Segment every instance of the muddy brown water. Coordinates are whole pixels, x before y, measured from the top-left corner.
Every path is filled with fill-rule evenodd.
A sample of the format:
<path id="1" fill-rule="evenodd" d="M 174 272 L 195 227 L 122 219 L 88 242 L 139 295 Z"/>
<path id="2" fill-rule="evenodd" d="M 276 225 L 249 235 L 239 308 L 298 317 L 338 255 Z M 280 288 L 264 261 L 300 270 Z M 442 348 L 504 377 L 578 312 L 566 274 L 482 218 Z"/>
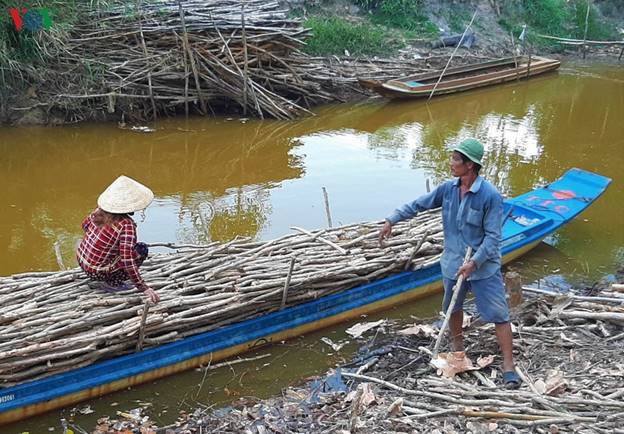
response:
<path id="1" fill-rule="evenodd" d="M 145 129 L 122 129 L 114 124 L 85 124 L 55 128 L 0 128 L 0 275 L 58 268 L 52 246 L 58 241 L 65 263 L 74 267 L 73 250 L 80 237 L 80 220 L 94 207 L 97 196 L 119 173 L 129 175 L 152 187 L 157 198 L 144 214 L 135 215 L 141 240 L 148 242 L 164 241 L 200 243 L 212 240 L 228 240 L 239 234 L 265 240 L 287 233 L 290 226 L 317 228 L 326 226 L 322 187 L 328 189 L 334 225 L 383 218 L 395 207 L 425 192 L 427 180 L 432 186 L 448 178 L 449 146 L 465 137 L 474 136 L 486 143 L 485 175 L 510 197 L 557 178 L 568 168 L 578 167 L 611 177 L 614 182 L 600 201 L 540 246 L 513 264 L 527 282 L 580 285 L 613 272 L 624 259 L 624 72 L 623 66 L 566 64 L 559 72 L 522 82 L 435 99 L 428 104 L 420 101 L 392 102 L 379 99 L 357 104 L 317 108 L 317 116 L 293 122 L 243 120 L 237 118 L 161 120 Z M 349 359 L 357 344 L 352 340 L 338 353 L 319 340 L 324 336 L 344 342 L 346 324 L 264 349 L 249 356 L 271 354 L 264 359 L 208 372 L 191 371 L 76 406 L 83 410 L 87 404 L 95 413 L 73 415 L 74 422 L 89 429 L 97 418 L 151 402 L 151 416 L 160 423 L 171 423 L 181 410 L 222 404 L 242 396 L 265 397 L 279 392 L 281 388 Z M 70 407 L 1 428 L 1 432 L 60 432 L 60 417 L 72 417 Z M 436 315 L 440 300 L 435 296 L 370 318 L 394 317 L 404 321 Z"/>

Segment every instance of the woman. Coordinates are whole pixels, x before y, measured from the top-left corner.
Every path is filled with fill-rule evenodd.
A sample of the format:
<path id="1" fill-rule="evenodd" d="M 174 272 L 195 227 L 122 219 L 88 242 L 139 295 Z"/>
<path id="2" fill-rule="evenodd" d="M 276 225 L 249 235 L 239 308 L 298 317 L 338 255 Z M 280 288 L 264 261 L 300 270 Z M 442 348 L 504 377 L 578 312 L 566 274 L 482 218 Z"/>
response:
<path id="1" fill-rule="evenodd" d="M 120 176 L 98 197 L 98 207 L 88 216 L 84 219 L 82 226 L 85 234 L 78 248 L 77 255 L 78 264 L 91 279 L 104 282 L 103 288 L 112 291 L 132 288 L 124 282 L 129 279 L 134 286 L 145 294 L 154 303 L 158 303 L 160 296 L 145 283 L 139 272 L 138 268 L 146 258 L 148 253 L 147 245 L 143 243 L 137 243 L 136 225 L 130 216 L 136 211 L 146 208 L 153 199 L 153 193 L 149 188 L 126 176 Z"/>

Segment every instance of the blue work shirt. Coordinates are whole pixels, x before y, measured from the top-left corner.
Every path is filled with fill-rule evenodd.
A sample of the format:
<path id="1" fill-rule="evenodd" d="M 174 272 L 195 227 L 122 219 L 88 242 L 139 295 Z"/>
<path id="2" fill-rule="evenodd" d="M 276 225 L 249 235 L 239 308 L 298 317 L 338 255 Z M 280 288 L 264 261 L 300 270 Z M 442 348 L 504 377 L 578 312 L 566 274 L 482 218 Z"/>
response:
<path id="1" fill-rule="evenodd" d="M 400 221 L 414 217 L 417 213 L 425 210 L 442 207 L 444 239 L 444 248 L 441 260 L 441 267 L 443 276 L 450 279 L 456 279 L 456 273 L 463 263 L 467 247 L 471 246 L 474 252 L 472 258 L 476 264 L 476 269 L 470 276 L 470 280 L 480 280 L 491 276 L 501 268 L 501 229 L 503 204 L 501 195 L 493 185 L 478 176 L 462 200 L 460 200 L 460 178 L 445 182 L 429 193 L 395 210 L 386 220 L 393 225 Z"/>

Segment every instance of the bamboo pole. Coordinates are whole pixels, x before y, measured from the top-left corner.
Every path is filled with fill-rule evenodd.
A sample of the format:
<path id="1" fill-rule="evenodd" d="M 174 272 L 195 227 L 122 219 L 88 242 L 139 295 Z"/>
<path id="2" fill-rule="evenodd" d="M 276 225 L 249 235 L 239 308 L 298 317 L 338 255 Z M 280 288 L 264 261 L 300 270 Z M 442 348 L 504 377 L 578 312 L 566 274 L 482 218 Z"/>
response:
<path id="1" fill-rule="evenodd" d="M 325 187 L 322 187 L 323 194 L 324 198 L 324 202 L 326 214 L 329 229 L 330 228 L 332 228 L 332 221 L 327 191 Z"/>
<path id="2" fill-rule="evenodd" d="M 440 344 L 448 326 L 457 298 L 464 280 L 463 274 L 459 276 L 457 281 L 452 290 L 452 296 L 444 318 L 443 324 L 440 330 L 434 346 L 431 359 L 437 358 Z M 469 261 L 472 254 L 472 247 L 469 246 L 466 251 L 465 257 L 463 263 L 464 265 Z"/>
<path id="3" fill-rule="evenodd" d="M 461 45 L 464 39 L 467 32 L 470 28 L 477 14 L 478 9 L 475 9 L 475 12 L 474 12 L 470 22 L 464 31 L 461 37 L 459 42 L 452 53 L 447 62 L 428 98 L 428 102 L 432 98 L 448 67 L 458 49 Z"/>

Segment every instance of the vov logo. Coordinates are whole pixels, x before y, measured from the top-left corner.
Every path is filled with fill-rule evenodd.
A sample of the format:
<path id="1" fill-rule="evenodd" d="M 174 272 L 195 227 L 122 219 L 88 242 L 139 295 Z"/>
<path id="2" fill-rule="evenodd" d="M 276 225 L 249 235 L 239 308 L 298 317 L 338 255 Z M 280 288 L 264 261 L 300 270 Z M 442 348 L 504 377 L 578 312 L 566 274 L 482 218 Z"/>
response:
<path id="1" fill-rule="evenodd" d="M 10 7 L 8 10 L 14 24 L 16 31 L 20 32 L 24 29 L 33 32 L 43 29 L 49 29 L 52 24 L 52 15 L 50 9 L 46 8 L 34 8 L 30 9 L 25 7 L 21 8 L 17 7 Z"/>

